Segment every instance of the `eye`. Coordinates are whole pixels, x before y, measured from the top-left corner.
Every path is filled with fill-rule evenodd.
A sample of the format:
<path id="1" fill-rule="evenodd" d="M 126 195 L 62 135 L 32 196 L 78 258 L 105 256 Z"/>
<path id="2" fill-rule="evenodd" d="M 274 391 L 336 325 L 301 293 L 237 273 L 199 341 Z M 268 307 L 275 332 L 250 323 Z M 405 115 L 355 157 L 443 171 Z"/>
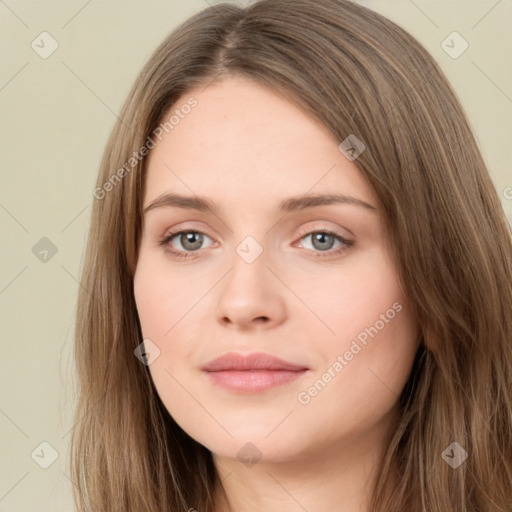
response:
<path id="1" fill-rule="evenodd" d="M 321 230 L 319 231 L 312 231 L 301 237 L 300 240 L 305 240 L 310 239 L 310 247 L 304 247 L 311 250 L 312 250 L 314 255 L 318 257 L 323 257 L 336 255 L 344 251 L 348 248 L 353 245 L 354 242 L 345 238 L 337 233 L 327 230 Z M 325 255 L 320 253 L 327 253 Z M 335 246 L 336 242 L 338 245 Z"/>
<path id="2" fill-rule="evenodd" d="M 168 233 L 158 242 L 163 248 L 174 256 L 180 259 L 190 258 L 196 256 L 192 253 L 198 252 L 202 249 L 205 238 L 211 241 L 211 238 L 199 231 L 195 230 L 184 230 Z M 316 231 L 312 231 L 301 236 L 300 241 L 310 239 L 311 248 L 306 245 L 306 249 L 310 250 L 315 257 L 327 257 L 336 255 L 346 250 L 354 244 L 354 242 L 345 238 L 337 233 L 327 230 L 320 230 Z"/>
<path id="3" fill-rule="evenodd" d="M 202 248 L 205 237 L 211 240 L 206 234 L 195 230 L 184 230 L 167 234 L 159 243 L 176 256 L 185 258 L 188 257 L 190 252 L 195 252 Z M 181 247 L 176 247 L 176 245 L 181 245 Z"/>

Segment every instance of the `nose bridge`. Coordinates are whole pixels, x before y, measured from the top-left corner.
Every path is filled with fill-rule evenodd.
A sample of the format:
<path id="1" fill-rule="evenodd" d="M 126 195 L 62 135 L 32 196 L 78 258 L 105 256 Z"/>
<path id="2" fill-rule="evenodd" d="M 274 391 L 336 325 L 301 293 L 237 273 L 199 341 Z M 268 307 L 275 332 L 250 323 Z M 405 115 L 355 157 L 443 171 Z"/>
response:
<path id="1" fill-rule="evenodd" d="M 245 235 L 241 242 L 234 246 L 234 253 L 231 259 L 231 271 L 227 276 L 231 286 L 238 290 L 238 285 L 240 285 L 239 293 L 244 293 L 259 294 L 263 290 L 259 289 L 267 283 L 270 272 L 267 267 L 269 263 L 269 255 L 262 242 L 258 241 L 254 235 Z"/>
<path id="2" fill-rule="evenodd" d="M 268 226 L 262 215 L 248 209 L 244 211 L 241 211 L 239 216 L 230 226 L 230 235 L 231 243 L 229 244 L 233 249 L 235 253 L 231 261 L 236 268 L 232 270 L 238 272 L 239 268 L 251 271 L 255 265 L 259 270 L 263 270 L 262 261 L 268 262 L 268 244 L 273 232 L 268 230 Z"/>
<path id="3" fill-rule="evenodd" d="M 267 267 L 270 258 L 262 243 L 252 235 L 246 235 L 234 248 L 234 253 L 230 263 L 231 271 L 225 276 L 225 280 L 219 291 L 217 306 L 217 315 L 220 322 L 246 327 L 256 320 L 264 320 L 272 325 L 282 321 L 285 309 L 278 283 L 272 284 L 273 274 Z"/>
<path id="4" fill-rule="evenodd" d="M 263 245 L 263 241 L 258 241 L 253 235 L 248 235 L 236 246 L 235 251 L 240 259 L 248 265 L 251 265 L 258 260 L 267 260 L 266 256 L 262 258 L 262 256 L 265 251 Z M 257 236 L 260 240 L 264 237 L 261 236 Z"/>

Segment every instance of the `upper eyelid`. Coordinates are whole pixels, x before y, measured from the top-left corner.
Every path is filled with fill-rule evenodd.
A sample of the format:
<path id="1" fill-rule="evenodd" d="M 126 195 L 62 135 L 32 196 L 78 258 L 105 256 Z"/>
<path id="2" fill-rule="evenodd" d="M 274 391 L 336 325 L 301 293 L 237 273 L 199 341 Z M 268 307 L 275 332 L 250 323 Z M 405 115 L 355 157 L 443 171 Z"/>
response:
<path id="1" fill-rule="evenodd" d="M 327 227 L 326 225 L 318 227 L 307 227 L 303 229 L 298 229 L 302 234 L 298 236 L 302 237 L 313 232 L 328 231 L 336 235 L 346 239 L 354 236 L 352 232 L 346 228 Z M 183 228 L 168 228 L 165 232 L 164 237 L 168 236 L 170 233 L 177 234 L 184 232 L 195 232 L 203 234 L 213 239 L 217 238 L 209 235 L 204 229 L 191 227 L 192 228 Z M 345 235 L 337 232 L 341 230 L 345 231 L 348 233 Z M 321 221 L 310 221 L 306 223 L 308 224 L 314 222 L 323 222 Z M 325 223 L 333 221 L 322 221 Z M 222 237 L 219 238 L 222 240 Z"/>

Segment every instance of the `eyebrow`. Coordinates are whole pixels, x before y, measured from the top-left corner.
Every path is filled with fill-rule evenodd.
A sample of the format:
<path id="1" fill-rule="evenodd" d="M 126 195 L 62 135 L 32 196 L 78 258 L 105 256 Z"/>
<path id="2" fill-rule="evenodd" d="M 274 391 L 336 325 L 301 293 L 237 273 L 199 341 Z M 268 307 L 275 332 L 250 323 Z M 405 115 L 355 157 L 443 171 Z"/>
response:
<path id="1" fill-rule="evenodd" d="M 326 194 L 324 195 L 312 195 L 292 197 L 282 201 L 279 205 L 279 211 L 285 213 L 289 213 L 319 206 L 335 204 L 345 204 L 358 206 L 375 213 L 378 208 L 360 199 L 350 196 L 339 194 Z M 165 193 L 157 198 L 142 210 L 144 214 L 157 208 L 168 207 L 175 207 L 185 209 L 195 210 L 203 212 L 210 211 L 215 214 L 219 214 L 219 209 L 217 205 L 205 197 L 195 196 L 185 196 L 173 193 Z"/>

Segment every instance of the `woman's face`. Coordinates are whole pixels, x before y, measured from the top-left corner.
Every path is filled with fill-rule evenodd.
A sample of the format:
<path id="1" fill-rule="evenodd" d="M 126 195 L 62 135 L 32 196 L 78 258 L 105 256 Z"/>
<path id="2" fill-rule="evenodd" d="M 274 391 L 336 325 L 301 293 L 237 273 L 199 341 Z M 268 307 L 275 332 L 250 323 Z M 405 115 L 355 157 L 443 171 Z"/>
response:
<path id="1" fill-rule="evenodd" d="M 417 345 L 418 329 L 394 268 L 376 196 L 357 168 L 354 151 L 341 152 L 338 141 L 321 125 L 291 103 L 256 84 L 241 78 L 228 78 L 202 89 L 198 88 L 184 95 L 173 108 L 178 116 L 150 152 L 143 204 L 145 211 L 143 232 L 134 280 L 135 299 L 149 357 L 149 369 L 162 402 L 175 420 L 187 433 L 218 456 L 247 461 L 285 461 L 343 447 L 383 430 L 410 372 Z M 232 353 L 243 357 L 229 357 L 215 365 L 213 360 Z M 345 196 L 350 199 L 333 200 L 334 196 Z"/>

